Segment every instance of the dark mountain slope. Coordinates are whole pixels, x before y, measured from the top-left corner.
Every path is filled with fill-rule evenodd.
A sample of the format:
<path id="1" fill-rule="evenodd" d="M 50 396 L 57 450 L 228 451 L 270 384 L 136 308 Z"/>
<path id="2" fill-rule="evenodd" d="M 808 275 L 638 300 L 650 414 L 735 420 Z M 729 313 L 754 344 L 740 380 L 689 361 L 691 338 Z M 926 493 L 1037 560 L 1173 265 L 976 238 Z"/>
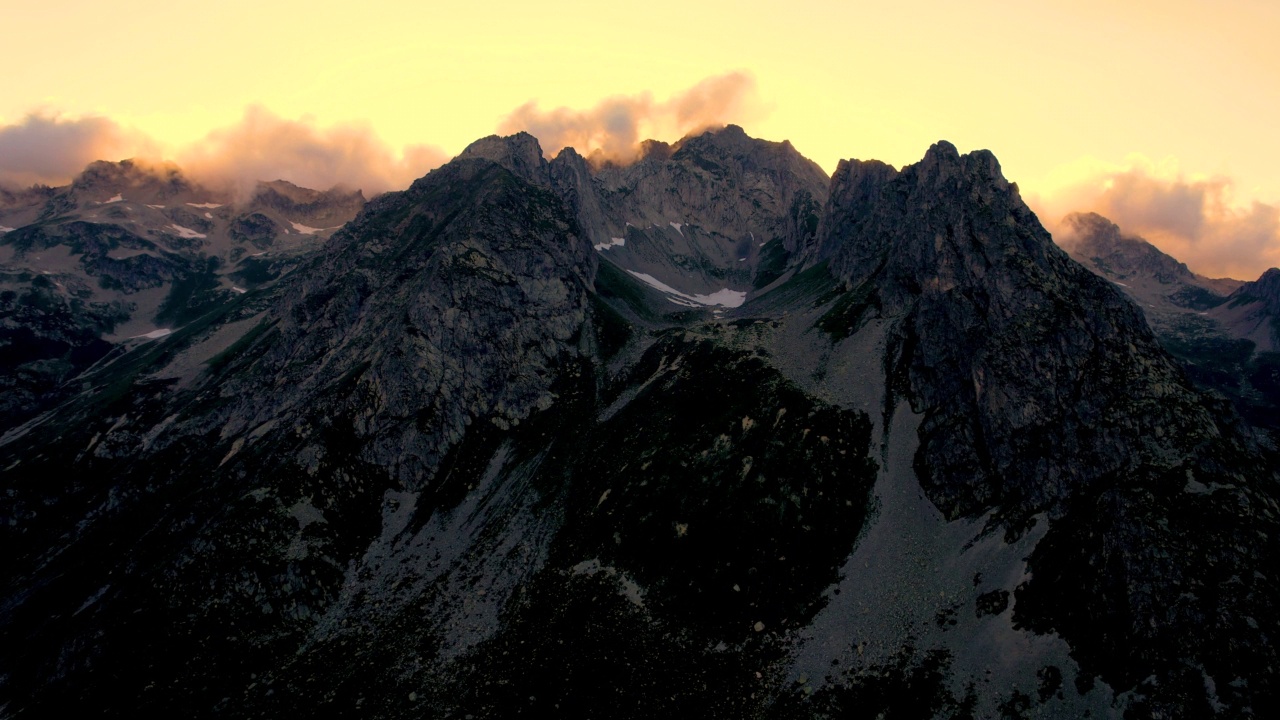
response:
<path id="1" fill-rule="evenodd" d="M 1117 289 L 1073 262 L 1051 242 L 987 152 L 960 156 L 946 143 L 934 146 L 921 163 L 896 174 L 877 164 L 843 164 L 833 179 L 832 205 L 848 197 L 853 203 L 828 212 L 825 246 L 833 270 L 867 310 L 893 320 L 887 359 L 893 392 L 923 414 L 915 468 L 929 497 L 951 518 L 991 512 L 1011 538 L 1046 518 L 1050 529 L 1029 560 L 1030 579 L 1018 587 L 1014 618 L 1028 628 L 1059 631 L 1075 648 L 1073 656 L 1119 689 L 1140 684 L 1152 711 L 1186 717 L 1207 708 L 1205 677 L 1221 678 L 1214 699 L 1238 710 L 1275 702 L 1274 650 L 1249 636 L 1275 633 L 1277 589 L 1272 579 L 1253 571 L 1276 557 L 1276 457 L 1254 445 L 1227 408 L 1198 394 L 1158 343 L 1135 306 Z M 1247 693 L 1225 685 L 1236 678 L 1247 678 Z"/>
<path id="2" fill-rule="evenodd" d="M 815 224 L 792 212 L 803 189 L 758 159 L 787 166 L 794 151 L 723 130 L 666 154 L 654 147 L 647 172 L 696 175 L 684 208 L 722 208 L 726 214 L 676 219 L 706 250 L 729 254 L 759 226 L 780 234 L 781 272 L 737 307 L 684 308 L 591 245 L 592 214 L 632 205 L 596 171 L 566 154 L 547 164 L 532 137 L 485 138 L 408 190 L 378 198 L 299 270 L 164 339 L 92 370 L 83 393 L 3 438 L 0 536 L 13 557 L 0 589 L 0 700 L 9 712 L 253 716 L 859 717 L 1132 716 L 1265 715 L 1275 704 L 1276 587 L 1265 571 L 1276 559 L 1276 458 L 1254 444 L 1225 404 L 1199 396 L 1123 295 L 1057 250 L 986 151 L 962 156 L 944 142 L 901 172 L 877 163 L 842 163 Z M 751 178 L 774 177 L 754 211 L 734 216 Z M 714 172 L 680 153 L 705 141 Z"/>
<path id="3" fill-rule="evenodd" d="M 1191 273 L 1187 267 L 1141 238 L 1124 235 L 1116 225 L 1096 214 L 1073 214 L 1065 219 L 1071 231 L 1054 240 L 1083 265 L 1118 286 L 1143 312 L 1164 348 L 1180 360 L 1198 386 L 1226 396 L 1249 423 L 1275 437 L 1280 428 L 1280 358 L 1275 327 L 1280 305 L 1268 298 L 1267 281 L 1280 277 L 1280 273 L 1271 270 L 1253 283 L 1207 278 Z"/>

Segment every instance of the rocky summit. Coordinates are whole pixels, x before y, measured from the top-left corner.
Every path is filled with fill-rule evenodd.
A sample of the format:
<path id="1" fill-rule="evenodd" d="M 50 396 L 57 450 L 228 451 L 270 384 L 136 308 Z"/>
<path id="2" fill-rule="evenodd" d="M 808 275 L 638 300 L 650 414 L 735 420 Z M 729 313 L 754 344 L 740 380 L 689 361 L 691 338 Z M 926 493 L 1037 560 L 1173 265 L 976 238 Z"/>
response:
<path id="1" fill-rule="evenodd" d="M 845 160 L 831 179 L 787 143 L 765 142 L 732 126 L 646 147 L 628 166 L 594 162 L 567 148 L 548 162 L 532 135 L 484 138 L 404 191 L 377 196 L 339 229 L 202 305 L 174 316 L 164 336 L 140 339 L 61 370 L 58 392 L 14 415 L 0 441 L 0 533 L 8 560 L 0 574 L 0 715 L 456 718 L 891 718 L 1268 717 L 1276 715 L 1280 466 L 1274 433 L 1194 371 L 1122 283 L 1165 288 L 1169 307 L 1198 313 L 1203 303 L 1273 312 L 1274 278 L 1227 288 L 1152 254 L 1102 218 L 1080 217 L 1074 261 L 1045 231 L 990 153 L 937 143 L 913 166 Z M 98 206 L 72 230 L 55 209 L 90 196 L 76 189 L 3 196 L 26 223 L 0 238 L 14 257 L 31 258 L 37 246 L 79 258 L 166 257 L 155 240 L 108 240 L 132 227 L 105 221 Z M 251 207 L 211 223 L 238 247 L 283 226 L 339 222 L 357 202 L 267 186 Z M 125 214 L 190 213 L 208 203 L 171 177 Z M 108 324 L 85 303 L 67 310 L 68 322 Z M 190 217 L 165 219 L 203 234 Z"/>

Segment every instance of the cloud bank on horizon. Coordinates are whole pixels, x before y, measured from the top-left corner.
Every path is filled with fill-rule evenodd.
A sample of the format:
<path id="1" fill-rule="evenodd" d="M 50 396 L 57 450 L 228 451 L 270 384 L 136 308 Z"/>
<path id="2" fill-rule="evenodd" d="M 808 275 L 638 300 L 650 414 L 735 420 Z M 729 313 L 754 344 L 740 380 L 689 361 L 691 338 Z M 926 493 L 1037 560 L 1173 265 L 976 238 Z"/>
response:
<path id="1" fill-rule="evenodd" d="M 134 158 L 153 162 L 175 161 L 188 176 L 208 185 L 248 188 L 258 181 L 283 179 L 305 187 L 325 189 L 338 185 L 362 189 L 368 194 L 405 188 L 415 179 L 450 159 L 444 151 L 431 145 L 409 145 L 397 153 L 366 124 L 341 124 L 323 127 L 307 119 L 288 120 L 256 105 L 248 107 L 239 123 L 213 130 L 202 139 L 175 149 L 166 149 L 139 131 L 128 129 L 105 117 L 70 118 L 57 115 L 34 113 L 15 124 L 0 127 L 0 184 L 25 188 L 34 184 L 59 185 L 69 182 L 92 161 Z"/>
<path id="2" fill-rule="evenodd" d="M 103 159 L 117 160 L 135 156 L 153 156 L 158 152 L 155 144 L 143 134 L 123 128 L 109 118 L 97 117 L 69 119 L 55 115 L 33 113 L 18 123 L 0 127 L 0 184 L 24 188 L 36 184 L 55 185 L 65 183 L 84 169 L 90 162 Z"/>
<path id="3" fill-rule="evenodd" d="M 1028 194 L 1028 202 L 1053 234 L 1071 232 L 1062 219 L 1070 212 L 1095 212 L 1115 222 L 1125 234 L 1140 236 L 1202 275 L 1250 280 L 1259 276 L 1266 268 L 1280 266 L 1280 207 L 1259 201 L 1237 202 L 1233 180 L 1225 176 L 1187 177 L 1171 159 L 1159 164 L 1134 154 L 1122 164 L 1108 164 L 1090 160 L 1079 161 L 1061 174 L 1074 177 L 1044 195 Z"/>
<path id="4" fill-rule="evenodd" d="M 310 119 L 287 120 L 258 105 L 248 107 L 239 122 L 211 131 L 202 139 L 177 148 L 163 148 L 145 134 L 104 117 L 67 117 L 46 112 L 34 113 L 14 124 L 0 126 L 0 186 L 64 185 L 93 160 L 173 160 L 192 178 L 207 184 L 248 188 L 258 181 L 282 179 L 319 190 L 340 185 L 373 193 L 406 188 L 413 180 L 447 161 L 451 155 L 432 145 L 408 145 L 397 152 L 366 124 L 319 125 Z M 1086 158 L 1062 167 L 1049 190 L 1028 188 L 1027 199 L 1051 233 L 1069 232 L 1061 219 L 1070 212 L 1095 211 L 1117 223 L 1126 234 L 1140 235 L 1201 274 L 1253 280 L 1268 267 L 1280 266 L 1280 206 L 1259 201 L 1237 202 L 1231 177 L 1189 177 L 1168 161 L 1158 164 L 1135 154 L 1118 165 Z M 534 100 L 518 107 L 499 122 L 498 131 L 504 134 L 525 130 L 537 137 L 549 157 L 570 145 L 584 155 L 617 162 L 634 161 L 645 138 L 673 140 L 709 127 L 750 122 L 767 114 L 750 73 L 734 72 L 709 77 L 661 102 L 648 93 L 612 96 L 587 109 L 560 107 L 544 111 Z"/>

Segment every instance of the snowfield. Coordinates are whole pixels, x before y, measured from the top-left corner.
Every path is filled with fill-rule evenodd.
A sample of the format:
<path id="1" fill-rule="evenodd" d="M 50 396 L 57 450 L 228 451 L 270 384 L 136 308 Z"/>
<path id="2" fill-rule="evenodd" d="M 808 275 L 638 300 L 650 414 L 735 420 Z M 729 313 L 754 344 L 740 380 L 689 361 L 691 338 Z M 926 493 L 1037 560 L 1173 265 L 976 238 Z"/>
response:
<path id="1" fill-rule="evenodd" d="M 208 236 L 186 227 L 175 224 L 170 224 L 168 227 L 170 228 L 183 239 L 202 239 Z"/>
<path id="2" fill-rule="evenodd" d="M 627 270 L 628 273 L 650 286 L 669 295 L 669 300 L 676 304 L 688 307 L 707 306 L 715 305 L 732 308 L 740 307 L 745 301 L 747 293 L 743 291 L 737 291 L 725 288 L 710 294 L 696 294 L 692 295 L 681 292 L 663 283 L 650 275 Z"/>

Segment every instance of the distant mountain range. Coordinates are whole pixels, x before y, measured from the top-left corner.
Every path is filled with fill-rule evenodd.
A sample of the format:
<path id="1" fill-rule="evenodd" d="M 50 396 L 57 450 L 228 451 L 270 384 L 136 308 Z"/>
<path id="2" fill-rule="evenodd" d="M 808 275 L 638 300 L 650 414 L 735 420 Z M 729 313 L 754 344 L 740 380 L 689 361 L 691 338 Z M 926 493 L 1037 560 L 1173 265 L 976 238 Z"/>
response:
<path id="1" fill-rule="evenodd" d="M 155 167 L 126 162 L 94 162 L 66 188 L 35 187 L 21 192 L 0 191 L 0 389 L 0 431 L 28 418 L 67 393 L 66 383 L 113 351 L 134 341 L 161 336 L 290 268 L 300 254 L 316 248 L 364 206 L 361 192 L 336 189 L 321 193 L 280 181 L 258 183 L 244 198 L 193 184 L 175 166 Z"/>
<path id="2" fill-rule="evenodd" d="M 1272 269 L 1253 282 L 1224 279 L 1209 279 L 1190 272 L 1186 266 L 1139 237 L 1125 236 L 1116 225 L 1096 214 L 1077 214 L 1066 218 L 1071 231 L 1056 239 L 1078 262 L 1119 286 L 1143 311 L 1165 349 L 1184 362 L 1190 374 L 1199 385 L 1230 397 L 1245 417 L 1272 432 L 1280 430 L 1280 270 Z"/>
<path id="3" fill-rule="evenodd" d="M 591 163 L 570 148 L 548 161 L 531 135 L 484 138 L 404 191 L 373 197 L 262 184 L 243 202 L 193 187 L 176 171 L 97 163 L 70 187 L 3 196 L 5 424 L 1 428 L 0 715 L 463 718 L 1266 717 L 1276 714 L 1280 463 L 1274 417 L 1277 271 L 1252 283 L 1205 279 L 1099 216 L 1075 216 L 1060 249 L 986 150 L 963 155 L 944 141 L 901 170 L 876 161 L 844 160 L 830 178 L 787 143 L 765 142 L 731 126 L 647 147 L 630 166 Z"/>

